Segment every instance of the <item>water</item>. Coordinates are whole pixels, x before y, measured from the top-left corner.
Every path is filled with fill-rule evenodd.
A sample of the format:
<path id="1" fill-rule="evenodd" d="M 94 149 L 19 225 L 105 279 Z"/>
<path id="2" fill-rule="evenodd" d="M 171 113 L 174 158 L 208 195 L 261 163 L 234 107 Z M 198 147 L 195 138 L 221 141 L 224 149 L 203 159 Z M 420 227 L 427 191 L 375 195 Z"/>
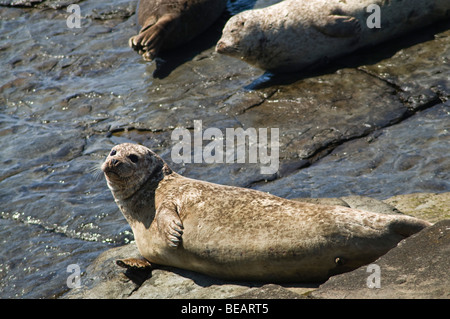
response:
<path id="1" fill-rule="evenodd" d="M 80 29 L 68 29 L 66 22 L 68 1 L 44 1 L 35 8 L 0 6 L 0 59 L 1 63 L 0 94 L 0 288 L 2 298 L 42 298 L 57 297 L 69 289 L 66 284 L 69 264 L 78 264 L 82 271 L 104 250 L 133 241 L 130 228 L 118 209 L 98 168 L 114 144 L 132 141 L 142 143 L 157 152 L 177 171 L 187 176 L 224 184 L 258 188 L 285 197 L 311 196 L 372 195 L 379 197 L 418 191 L 450 192 L 449 177 L 449 105 L 443 101 L 449 97 L 448 65 L 441 61 L 450 54 L 449 45 L 438 39 L 424 47 L 439 56 L 440 60 L 427 58 L 433 65 L 420 70 L 428 82 L 423 82 L 411 71 L 411 79 L 396 77 L 395 66 L 403 63 L 401 59 L 386 71 L 390 81 L 413 83 L 414 90 L 398 92 L 380 76 L 369 75 L 369 70 L 347 65 L 337 72 L 333 69 L 308 76 L 295 76 L 257 90 L 245 89 L 271 77 L 241 61 L 214 53 L 214 45 L 228 16 L 251 7 L 254 1 L 230 1 L 227 13 L 208 31 L 190 44 L 167 54 L 165 58 L 168 62 L 155 75 L 155 63 L 146 63 L 127 46 L 128 38 L 136 33 L 134 12 L 136 1 L 113 0 L 107 3 L 79 0 L 82 18 Z M 177 125 L 192 129 L 194 120 L 202 119 L 204 128 L 280 127 L 280 174 L 262 176 L 258 164 L 173 164 L 170 157 L 172 131 Z M 387 49 L 386 54 L 361 53 L 361 65 L 370 65 L 394 54 Z M 413 107 L 403 104 L 399 95 L 420 101 Z M 423 41 L 431 41 L 434 30 L 423 35 Z M 360 165 L 359 173 L 350 174 L 353 165 Z M 411 114 L 421 108 L 430 108 L 422 112 Z M 441 72 L 436 74 L 436 62 Z M 15 2 L 3 0 L 0 4 Z M 413 178 L 419 182 L 408 183 Z"/>

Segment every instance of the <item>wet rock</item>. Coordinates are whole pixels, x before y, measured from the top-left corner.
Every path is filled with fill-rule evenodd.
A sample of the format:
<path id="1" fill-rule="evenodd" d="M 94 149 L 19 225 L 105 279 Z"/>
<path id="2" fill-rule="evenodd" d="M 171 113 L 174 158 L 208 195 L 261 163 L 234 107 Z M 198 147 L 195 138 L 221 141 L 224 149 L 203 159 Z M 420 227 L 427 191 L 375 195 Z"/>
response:
<path id="1" fill-rule="evenodd" d="M 253 127 L 261 127 L 280 128 L 280 156 L 284 159 L 305 159 L 310 158 L 319 152 L 350 139 L 366 135 L 376 129 L 384 126 L 403 117 L 406 109 L 402 103 L 396 98 L 394 90 L 384 82 L 359 71 L 348 69 L 343 69 L 334 73 L 298 81 L 288 86 L 281 86 L 275 93 L 258 105 L 235 116 L 244 128 Z M 224 112 L 236 114 L 235 108 L 242 109 L 241 104 L 237 103 L 228 107 Z"/>
<path id="2" fill-rule="evenodd" d="M 332 194 L 337 197 L 359 194 L 363 194 L 380 199 L 388 198 L 394 195 L 421 192 L 444 192 L 450 188 L 450 159 L 442 155 L 444 145 L 450 145 L 450 133 L 447 128 L 450 122 L 448 114 L 450 106 L 444 103 L 424 111 L 396 125 L 375 132 L 363 138 L 354 140 L 337 147 L 327 156 L 319 161 L 288 176 L 269 183 L 261 183 L 252 187 L 278 196 L 290 198 L 301 197 L 328 197 Z"/>
<path id="3" fill-rule="evenodd" d="M 450 36 L 450 31 L 445 31 L 435 35 L 434 40 L 420 43 L 408 48 L 399 50 L 393 56 L 374 65 L 369 65 L 361 66 L 360 69 L 376 76 L 390 83 L 399 89 L 399 96 L 409 108 L 414 109 L 420 108 L 427 104 L 431 104 L 435 103 L 439 97 L 442 101 L 446 101 L 450 95 L 450 78 L 441 75 L 450 73 L 450 48 L 448 44 Z M 425 37 L 423 31 L 418 33 L 417 40 Z M 441 27 L 438 24 L 436 28 Z"/>
<path id="4" fill-rule="evenodd" d="M 391 250 L 373 263 L 378 266 L 380 278 L 378 289 L 375 277 L 369 277 L 374 275 L 375 271 L 363 266 L 351 272 L 335 276 L 331 278 L 309 296 L 313 298 L 344 298 L 348 299 L 363 298 L 416 299 L 420 298 L 433 299 L 442 298 L 447 300 L 450 296 L 450 278 L 448 274 L 448 266 L 450 262 L 450 220 L 444 220 L 433 225 L 399 243 L 397 247 Z"/>

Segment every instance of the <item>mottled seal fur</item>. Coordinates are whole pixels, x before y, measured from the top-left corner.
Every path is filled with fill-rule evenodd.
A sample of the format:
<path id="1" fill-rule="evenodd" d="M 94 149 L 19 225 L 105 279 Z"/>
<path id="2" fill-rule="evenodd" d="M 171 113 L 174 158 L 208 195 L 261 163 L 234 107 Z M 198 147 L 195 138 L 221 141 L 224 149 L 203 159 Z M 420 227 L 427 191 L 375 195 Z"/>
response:
<path id="1" fill-rule="evenodd" d="M 217 20 L 224 10 L 226 6 L 226 0 L 140 0 L 137 11 L 138 19 L 138 24 L 142 27 L 138 34 L 129 39 L 129 45 L 143 56 L 144 60 L 150 61 L 154 59 L 160 51 L 173 48 L 188 42 L 196 36 L 204 31 Z"/>
<path id="2" fill-rule="evenodd" d="M 264 8 L 244 11 L 232 17 L 226 24 L 223 30 L 222 38 L 217 42 L 216 51 L 220 53 L 242 59 L 248 63 L 260 68 L 274 72 L 290 72 L 302 69 L 353 51 L 364 46 L 374 45 L 412 30 L 432 23 L 438 20 L 450 17 L 450 0 L 345 0 L 287 0 Z M 372 24 L 375 20 L 373 5 L 378 5 L 380 9 L 380 29 Z"/>
<path id="3" fill-rule="evenodd" d="M 406 215 L 388 215 L 371 213 L 340 206 L 326 206 L 288 200 L 255 190 L 216 184 L 184 177 L 174 172 L 160 157 L 144 146 L 125 143 L 114 147 L 102 166 L 108 184 L 120 209 L 133 230 L 136 243 L 143 260 L 127 259 L 119 261 L 119 265 L 126 267 L 143 267 L 154 264 L 178 267 L 226 279 L 281 282 L 292 281 L 322 281 L 335 274 L 351 270 L 373 261 L 397 245 L 399 241 L 419 231 L 431 224 Z"/>

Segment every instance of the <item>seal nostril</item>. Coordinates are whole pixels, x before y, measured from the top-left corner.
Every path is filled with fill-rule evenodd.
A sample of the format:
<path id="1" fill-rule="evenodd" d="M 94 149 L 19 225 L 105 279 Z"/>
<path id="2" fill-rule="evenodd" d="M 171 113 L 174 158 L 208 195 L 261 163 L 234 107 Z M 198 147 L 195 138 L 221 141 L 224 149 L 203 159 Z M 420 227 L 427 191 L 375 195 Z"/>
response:
<path id="1" fill-rule="evenodd" d="M 113 159 L 111 162 L 113 166 L 116 166 L 120 164 L 120 161 L 116 159 Z"/>

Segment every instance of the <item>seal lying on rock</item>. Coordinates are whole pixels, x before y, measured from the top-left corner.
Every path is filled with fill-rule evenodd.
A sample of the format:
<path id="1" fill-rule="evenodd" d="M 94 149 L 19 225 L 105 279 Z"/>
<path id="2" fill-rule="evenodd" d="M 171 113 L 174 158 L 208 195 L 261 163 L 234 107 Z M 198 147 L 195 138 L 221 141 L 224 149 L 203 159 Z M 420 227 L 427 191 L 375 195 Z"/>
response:
<path id="1" fill-rule="evenodd" d="M 223 34 L 216 47 L 217 52 L 242 59 L 248 63 L 260 68 L 274 72 L 292 72 L 325 60 L 349 53 L 364 46 L 376 44 L 417 28 L 425 26 L 445 17 L 450 17 L 450 0 L 345 0 L 285 0 L 280 3 L 264 8 L 245 11 L 233 16 L 226 24 L 223 30 Z"/>
<path id="2" fill-rule="evenodd" d="M 124 267 L 145 267 L 151 263 L 182 268 L 230 280 L 246 280 L 281 282 L 286 281 L 322 281 L 335 274 L 351 270 L 373 261 L 395 246 L 401 240 L 430 225 L 428 222 L 404 215 L 386 215 L 367 212 L 339 206 L 325 206 L 288 200 L 255 190 L 221 185 L 186 178 L 172 171 L 160 157 L 144 146 L 126 143 L 115 146 L 101 167 L 117 204 L 133 230 L 137 246 L 144 260 L 126 259 L 117 262 Z"/>
<path id="3" fill-rule="evenodd" d="M 204 31 L 217 20 L 226 7 L 226 0 L 140 0 L 137 12 L 139 25 L 143 27 L 138 34 L 129 39 L 129 45 L 143 56 L 144 60 L 150 61 L 154 59 L 161 50 L 171 49 L 187 42 Z"/>

